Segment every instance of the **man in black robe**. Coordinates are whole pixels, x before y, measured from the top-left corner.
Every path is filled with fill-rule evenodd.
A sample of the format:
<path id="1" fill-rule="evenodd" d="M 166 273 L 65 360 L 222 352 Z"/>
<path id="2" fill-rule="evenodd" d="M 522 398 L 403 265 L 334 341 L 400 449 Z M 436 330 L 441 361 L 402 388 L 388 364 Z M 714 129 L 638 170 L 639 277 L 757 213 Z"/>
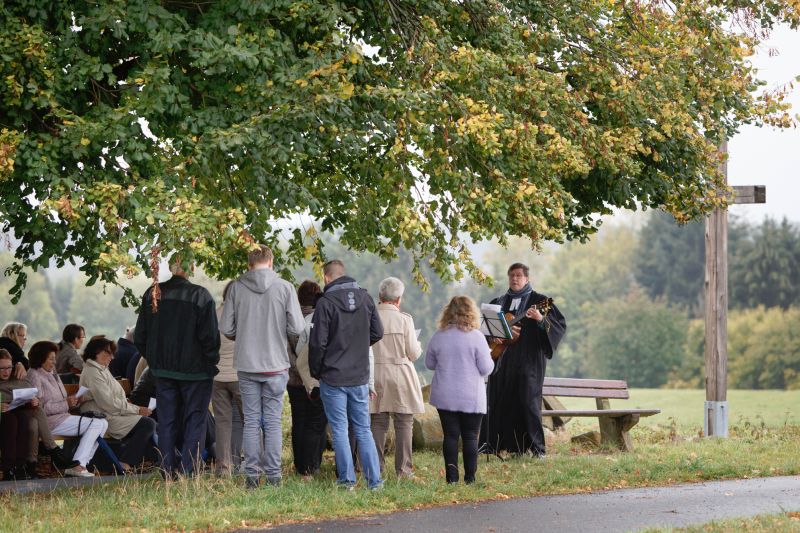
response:
<path id="1" fill-rule="evenodd" d="M 541 417 L 543 384 L 547 360 L 552 358 L 566 330 L 566 320 L 555 305 L 541 311 L 535 306 L 546 301 L 548 297 L 534 291 L 529 282 L 529 267 L 520 263 L 514 263 L 508 268 L 509 288 L 506 294 L 495 299 L 491 303 L 500 305 L 504 313 L 512 313 L 516 318 L 523 317 L 512 329 L 512 339 L 506 342 L 505 350 L 495 364 L 495 369 L 489 378 L 487 391 L 488 397 L 488 412 L 482 441 L 491 453 L 498 453 L 504 450 L 511 453 L 520 454 L 530 452 L 542 458 L 545 454 L 545 441 Z"/>

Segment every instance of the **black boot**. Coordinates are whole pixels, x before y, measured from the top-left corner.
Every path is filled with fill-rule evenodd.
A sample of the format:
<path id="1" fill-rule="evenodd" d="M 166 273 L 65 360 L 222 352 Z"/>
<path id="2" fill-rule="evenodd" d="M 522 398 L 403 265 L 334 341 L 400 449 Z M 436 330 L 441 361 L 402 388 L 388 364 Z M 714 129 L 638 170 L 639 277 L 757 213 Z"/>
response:
<path id="1" fill-rule="evenodd" d="M 55 467 L 61 470 L 78 466 L 79 462 L 70 458 L 68 458 L 63 449 L 57 446 L 51 449 L 45 450 L 45 453 L 51 457 L 52 462 Z"/>
<path id="2" fill-rule="evenodd" d="M 32 462 L 26 462 L 24 469 L 28 479 L 39 479 L 39 474 L 38 476 L 37 470 L 38 462 L 34 461 Z"/>

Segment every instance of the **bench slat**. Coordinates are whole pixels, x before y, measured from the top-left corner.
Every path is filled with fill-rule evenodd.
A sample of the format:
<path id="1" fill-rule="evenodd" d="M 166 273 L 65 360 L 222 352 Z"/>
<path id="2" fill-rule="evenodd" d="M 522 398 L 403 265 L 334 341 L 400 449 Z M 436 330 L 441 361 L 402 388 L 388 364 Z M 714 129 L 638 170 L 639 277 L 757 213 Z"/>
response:
<path id="1" fill-rule="evenodd" d="M 551 396 L 574 397 L 599 398 L 618 399 L 629 399 L 629 390 L 609 389 L 576 388 L 568 387 L 548 386 L 546 383 L 543 389 L 543 395 Z"/>
<path id="2" fill-rule="evenodd" d="M 555 417 L 610 417 L 615 418 L 631 414 L 635 414 L 641 416 L 652 416 L 660 413 L 661 409 L 611 409 L 609 410 L 544 410 L 541 412 L 542 416 Z"/>
<path id="3" fill-rule="evenodd" d="M 554 386 L 574 388 L 614 389 L 627 389 L 627 383 L 623 380 L 609 380 L 589 379 L 567 378 L 546 377 L 544 381 L 544 386 Z"/>

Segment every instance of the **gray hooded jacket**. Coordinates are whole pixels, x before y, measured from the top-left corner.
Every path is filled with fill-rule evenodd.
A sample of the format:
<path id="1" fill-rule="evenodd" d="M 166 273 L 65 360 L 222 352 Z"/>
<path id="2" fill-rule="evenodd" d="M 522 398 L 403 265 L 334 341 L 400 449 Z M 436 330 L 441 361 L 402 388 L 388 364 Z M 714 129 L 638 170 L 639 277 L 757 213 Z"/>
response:
<path id="1" fill-rule="evenodd" d="M 290 283 L 280 278 L 271 268 L 261 268 L 248 271 L 231 285 L 225 303 L 219 327 L 221 333 L 230 338 L 235 338 L 234 367 L 238 371 L 256 373 L 279 372 L 289 368 L 287 335 L 298 335 L 304 331 L 305 321 L 294 288 Z"/>

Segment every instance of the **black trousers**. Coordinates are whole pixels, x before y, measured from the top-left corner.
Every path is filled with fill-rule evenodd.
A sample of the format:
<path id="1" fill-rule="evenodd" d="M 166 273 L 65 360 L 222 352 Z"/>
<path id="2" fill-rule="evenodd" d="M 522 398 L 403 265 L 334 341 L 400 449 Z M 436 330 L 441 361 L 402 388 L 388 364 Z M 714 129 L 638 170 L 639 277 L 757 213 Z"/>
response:
<path id="1" fill-rule="evenodd" d="M 445 464 L 446 479 L 447 483 L 455 483 L 459 480 L 458 461 L 458 442 L 460 437 L 462 441 L 462 450 L 464 466 L 464 482 L 469 483 L 474 482 L 477 470 L 478 456 L 478 440 L 483 414 L 479 413 L 468 413 L 438 409 L 444 437 L 443 444 L 443 452 Z"/>
<path id="2" fill-rule="evenodd" d="M 1 414 L 0 421 L 0 451 L 2 454 L 2 460 L 1 467 L 3 471 L 8 471 L 15 467 L 20 466 L 24 464 L 29 451 L 30 440 L 29 429 L 33 411 L 26 407 L 18 407 L 15 409 Z"/>
<path id="3" fill-rule="evenodd" d="M 292 428 L 292 444 L 294 464 L 297 473 L 301 475 L 308 475 L 313 474 L 319 470 L 326 441 L 325 429 L 327 424 L 327 420 L 322 403 L 319 398 L 313 399 L 309 398 L 304 387 L 288 386 L 287 389 L 291 406 Z"/>
<path id="4" fill-rule="evenodd" d="M 178 469 L 187 474 L 193 472 L 195 465 L 202 462 L 201 453 L 205 446 L 207 419 L 213 384 L 212 379 L 193 381 L 188 381 L 165 378 L 159 378 L 157 382 L 156 394 L 159 422 L 159 449 L 162 455 L 162 469 L 170 473 Z M 176 458 L 175 447 L 180 443 L 180 460 Z"/>
<path id="5" fill-rule="evenodd" d="M 158 457 L 158 453 L 153 441 L 153 437 L 156 432 L 157 423 L 151 418 L 143 416 L 125 437 L 120 440 L 116 452 L 119 460 L 132 466 L 139 465 L 144 459 L 153 460 Z"/>

